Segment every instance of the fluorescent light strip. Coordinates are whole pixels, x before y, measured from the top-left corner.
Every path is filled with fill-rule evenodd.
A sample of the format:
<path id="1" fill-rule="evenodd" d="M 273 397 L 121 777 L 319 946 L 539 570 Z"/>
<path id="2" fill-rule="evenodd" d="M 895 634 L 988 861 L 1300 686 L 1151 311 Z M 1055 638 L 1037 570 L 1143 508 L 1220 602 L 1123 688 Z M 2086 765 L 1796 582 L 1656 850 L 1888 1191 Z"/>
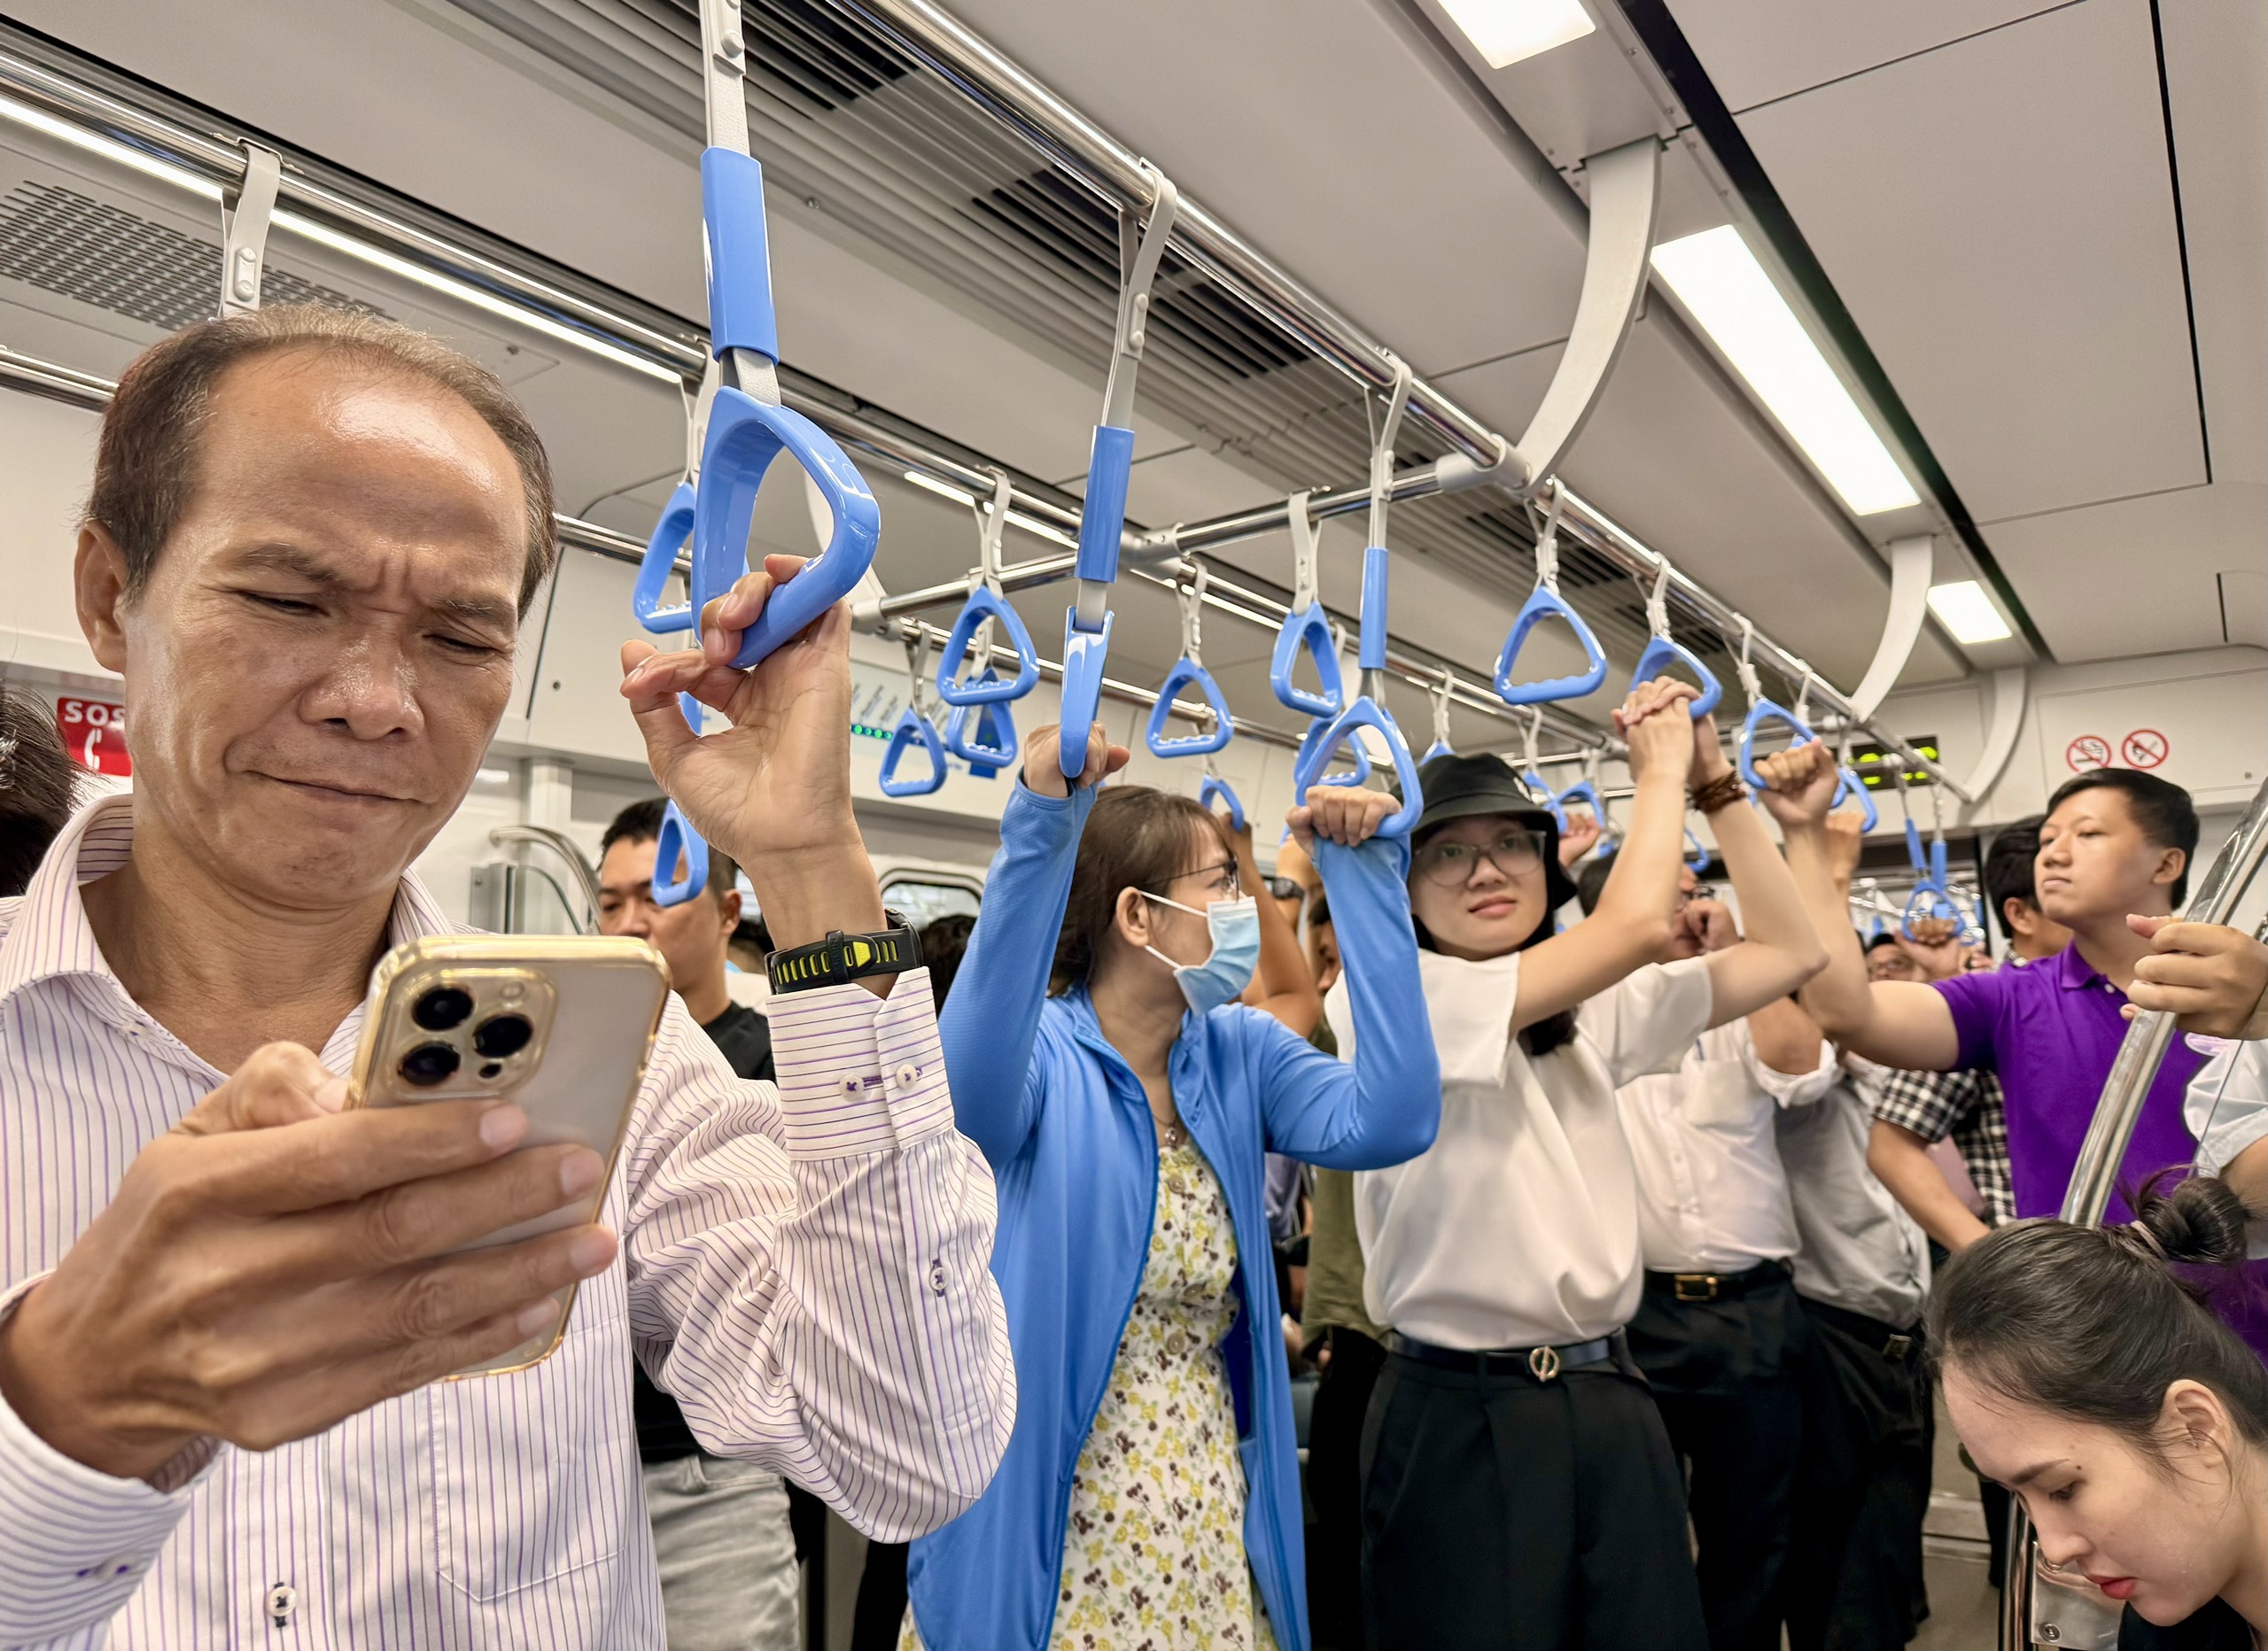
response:
<path id="1" fill-rule="evenodd" d="M 1502 68 L 1594 33 L 1596 24 L 1577 0 L 1441 0 L 1442 8 L 1492 67 Z"/>
<path id="2" fill-rule="evenodd" d="M 958 487 L 917 470 L 906 469 L 900 472 L 907 483 L 972 508 L 980 507 L 975 496 Z M 1006 517 L 1008 525 L 1068 547 L 1076 548 L 1076 539 L 1052 524 L 1012 509 Z M 981 508 L 990 510 L 988 501 Z"/>
<path id="3" fill-rule="evenodd" d="M 2006 639 L 2013 635 L 2012 629 L 1998 610 L 1980 582 L 1964 579 L 1930 586 L 1926 596 L 1931 611 L 1958 643 L 1969 646 Z"/>
<path id="4" fill-rule="evenodd" d="M 1796 444 L 1806 453 L 1854 515 L 1865 516 L 1916 505 L 1920 499 L 1895 460 L 1735 227 L 1728 225 L 1657 246 L 1651 255 L 1654 267 Z"/>
<path id="5" fill-rule="evenodd" d="M 462 281 L 419 265 L 360 239 L 338 232 L 292 211 L 279 208 L 272 213 L 271 225 L 521 326 L 571 345 L 615 364 L 675 385 L 682 382 L 680 373 Z M 12 98 L 0 97 L 0 117 L 116 164 L 211 201 L 221 200 L 221 186 L 185 168 L 58 119 Z"/>

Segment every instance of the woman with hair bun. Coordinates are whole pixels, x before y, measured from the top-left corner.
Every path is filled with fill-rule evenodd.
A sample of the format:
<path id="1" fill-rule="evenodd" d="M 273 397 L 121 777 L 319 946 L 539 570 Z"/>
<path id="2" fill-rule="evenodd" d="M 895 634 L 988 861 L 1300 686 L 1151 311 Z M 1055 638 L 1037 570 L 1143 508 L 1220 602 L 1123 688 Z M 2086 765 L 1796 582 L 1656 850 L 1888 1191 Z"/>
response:
<path id="1" fill-rule="evenodd" d="M 1930 1317 L 1949 1415 L 1977 1467 L 2022 1498 L 2049 1564 L 2083 1574 L 2125 1607 L 2121 1651 L 2249 1651 L 2268 1635 L 2268 1370 L 2203 1305 L 2196 1272 L 2231 1268 L 2246 1256 L 2247 1207 L 2222 1181 L 2187 1179 L 2162 1194 L 2163 1176 L 2143 1190 L 2132 1224 L 2099 1228 L 2036 1220 L 2000 1228 L 1956 1257 L 1941 1277 Z"/>

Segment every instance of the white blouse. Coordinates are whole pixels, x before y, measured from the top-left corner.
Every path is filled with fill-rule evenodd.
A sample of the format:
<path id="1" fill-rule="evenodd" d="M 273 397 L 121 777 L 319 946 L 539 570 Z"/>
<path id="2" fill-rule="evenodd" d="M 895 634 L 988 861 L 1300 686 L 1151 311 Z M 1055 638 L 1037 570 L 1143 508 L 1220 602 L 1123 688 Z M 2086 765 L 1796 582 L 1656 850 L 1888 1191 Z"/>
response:
<path id="1" fill-rule="evenodd" d="M 1464 1349 L 1512 1348 L 1593 1340 L 1622 1327 L 1635 1311 L 1641 1286 L 1636 1175 L 1614 1091 L 1642 1074 L 1675 1068 L 1712 1016 L 1712 989 L 1704 958 L 1645 966 L 1581 1006 L 1572 1041 L 1532 1062 L 1511 1033 L 1521 954 L 1474 963 L 1423 950 L 1419 967 L 1442 1072 L 1443 1114 L 1434 1146 L 1409 1163 L 1356 1175 L 1356 1222 L 1366 1260 L 1366 1310 L 1376 1322 L 1426 1342 Z M 1352 1057 L 1355 1034 L 1342 983 L 1325 1000 L 1342 1056 Z"/>

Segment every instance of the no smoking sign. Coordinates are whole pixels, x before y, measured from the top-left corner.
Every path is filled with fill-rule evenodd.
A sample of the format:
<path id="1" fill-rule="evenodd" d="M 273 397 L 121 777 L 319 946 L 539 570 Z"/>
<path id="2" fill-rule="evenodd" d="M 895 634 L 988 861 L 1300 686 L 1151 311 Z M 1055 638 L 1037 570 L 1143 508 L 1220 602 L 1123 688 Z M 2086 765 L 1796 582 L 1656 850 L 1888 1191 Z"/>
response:
<path id="1" fill-rule="evenodd" d="M 2141 728 L 2129 732 L 2121 743 L 2121 756 L 2127 764 L 2137 769 L 2148 770 L 2155 769 L 2166 760 L 2170 753 L 2170 741 L 2164 734 L 2154 729 Z"/>
<path id="2" fill-rule="evenodd" d="M 2075 772 L 2084 772 L 2109 765 L 2112 753 L 2109 741 L 2099 736 L 2089 734 L 2075 738 L 2067 748 L 2066 757 L 2068 766 Z"/>

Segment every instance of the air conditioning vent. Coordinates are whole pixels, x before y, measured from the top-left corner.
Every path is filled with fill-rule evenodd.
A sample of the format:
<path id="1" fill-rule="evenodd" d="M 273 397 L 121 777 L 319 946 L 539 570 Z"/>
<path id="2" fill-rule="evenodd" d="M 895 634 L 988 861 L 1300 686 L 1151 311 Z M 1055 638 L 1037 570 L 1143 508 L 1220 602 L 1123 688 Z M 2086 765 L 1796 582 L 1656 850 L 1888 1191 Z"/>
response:
<path id="1" fill-rule="evenodd" d="M 64 187 L 27 180 L 0 198 L 0 275 L 170 332 L 214 314 L 221 285 L 221 247 Z M 377 314 L 377 307 L 271 265 L 264 271 L 263 299 L 273 304 L 318 303 Z"/>

